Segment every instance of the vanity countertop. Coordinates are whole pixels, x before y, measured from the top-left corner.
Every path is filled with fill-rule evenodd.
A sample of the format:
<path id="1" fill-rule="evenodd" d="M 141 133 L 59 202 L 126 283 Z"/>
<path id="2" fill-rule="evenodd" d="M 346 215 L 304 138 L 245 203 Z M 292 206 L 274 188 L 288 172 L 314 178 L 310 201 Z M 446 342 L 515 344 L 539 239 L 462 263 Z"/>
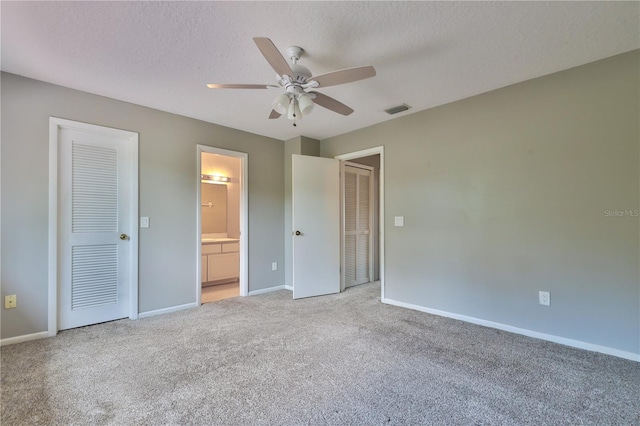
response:
<path id="1" fill-rule="evenodd" d="M 202 238 L 201 243 L 204 244 L 225 243 L 236 243 L 240 240 L 236 238 L 232 238 L 224 237 L 222 238 Z"/>

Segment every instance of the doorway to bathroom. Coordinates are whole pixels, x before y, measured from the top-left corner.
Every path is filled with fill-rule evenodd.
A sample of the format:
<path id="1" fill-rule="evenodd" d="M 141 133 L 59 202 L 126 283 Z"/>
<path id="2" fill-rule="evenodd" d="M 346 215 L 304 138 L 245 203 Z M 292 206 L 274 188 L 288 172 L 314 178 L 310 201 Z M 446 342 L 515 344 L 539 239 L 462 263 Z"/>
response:
<path id="1" fill-rule="evenodd" d="M 198 234 L 198 265 L 196 298 L 202 304 L 237 296 L 246 296 L 248 292 L 247 273 L 247 195 L 248 191 L 246 175 L 247 165 L 247 154 L 233 151 L 199 145 L 198 150 Z"/>

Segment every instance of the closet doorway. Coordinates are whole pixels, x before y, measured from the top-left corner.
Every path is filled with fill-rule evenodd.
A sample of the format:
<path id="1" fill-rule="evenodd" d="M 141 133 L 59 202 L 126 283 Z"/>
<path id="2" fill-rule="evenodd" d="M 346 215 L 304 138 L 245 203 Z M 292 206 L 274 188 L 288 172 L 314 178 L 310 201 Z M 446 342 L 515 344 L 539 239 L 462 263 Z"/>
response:
<path id="1" fill-rule="evenodd" d="M 247 154 L 203 146 L 198 146 L 198 247 L 199 259 L 197 291 L 197 300 L 201 303 L 207 303 L 241 295 L 245 296 L 248 292 L 246 279 L 247 259 L 247 199 L 246 170 Z"/>
<path id="2" fill-rule="evenodd" d="M 373 258 L 373 271 L 369 273 L 368 281 L 380 281 L 381 301 L 385 301 L 384 233 L 384 147 L 380 146 L 355 152 L 337 155 L 335 159 L 292 154 L 292 254 L 291 258 L 293 277 L 292 282 L 294 299 L 337 293 L 345 290 L 345 231 L 344 173 L 337 173 L 343 167 L 341 163 L 348 161 L 373 167 L 373 225 L 369 233 L 373 241 L 373 255 L 369 254 L 369 259 Z M 324 211 L 340 212 L 335 216 L 324 214 L 319 221 L 313 214 Z M 316 256 L 311 249 L 314 245 L 323 248 L 322 256 Z M 325 233 L 327 238 L 317 238 L 320 233 Z M 322 279 L 318 279 L 320 269 L 324 274 Z M 313 233 L 306 234 L 306 229 L 313 229 Z M 310 240 L 298 245 L 297 241 Z M 317 240 L 311 242 L 311 235 Z M 311 207 L 312 213 L 307 212 Z"/>
<path id="3" fill-rule="evenodd" d="M 384 242 L 383 224 L 380 219 L 383 215 L 383 147 L 366 150 L 342 155 L 335 157 L 341 161 L 341 262 L 341 292 L 352 286 L 377 281 L 381 281 L 381 296 L 384 297 L 384 253 L 382 249 Z"/>
<path id="4" fill-rule="evenodd" d="M 374 216 L 374 188 L 373 181 L 374 167 L 353 162 L 342 162 L 343 188 L 343 245 L 344 249 L 343 262 L 343 279 L 345 288 L 374 281 L 374 244 L 373 240 Z"/>

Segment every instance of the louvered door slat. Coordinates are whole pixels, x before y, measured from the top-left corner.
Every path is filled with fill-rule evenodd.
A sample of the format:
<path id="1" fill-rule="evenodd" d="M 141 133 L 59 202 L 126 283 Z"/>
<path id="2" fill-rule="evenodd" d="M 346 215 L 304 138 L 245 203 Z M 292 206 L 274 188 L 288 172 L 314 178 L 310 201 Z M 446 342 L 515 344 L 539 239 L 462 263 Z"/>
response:
<path id="1" fill-rule="evenodd" d="M 370 281 L 369 272 L 369 234 L 359 234 L 357 244 L 356 272 L 356 284 L 365 283 Z"/>
<path id="2" fill-rule="evenodd" d="M 76 246 L 72 248 L 71 289 L 71 309 L 74 310 L 110 304 L 116 304 L 118 300 L 118 245 L 101 245 L 99 246 Z"/>
<path id="3" fill-rule="evenodd" d="M 354 284 L 356 280 L 356 235 L 345 235 L 345 286 L 349 286 Z"/>
<path id="4" fill-rule="evenodd" d="M 102 232 L 117 232 L 118 228 L 118 159 L 117 150 L 104 147 L 99 147 L 73 142 L 72 149 L 71 173 L 72 177 L 72 199 L 71 212 L 72 232 L 77 233 Z"/>
<path id="5" fill-rule="evenodd" d="M 370 196 L 369 192 L 370 178 L 369 176 L 360 174 L 358 177 L 358 231 L 369 231 L 370 223 L 370 214 L 369 201 Z"/>
<path id="6" fill-rule="evenodd" d="M 345 191 L 345 231 L 353 231 L 357 230 L 357 211 L 356 207 L 357 187 L 357 174 L 351 172 L 345 171 L 345 183 L 344 181 Z"/>

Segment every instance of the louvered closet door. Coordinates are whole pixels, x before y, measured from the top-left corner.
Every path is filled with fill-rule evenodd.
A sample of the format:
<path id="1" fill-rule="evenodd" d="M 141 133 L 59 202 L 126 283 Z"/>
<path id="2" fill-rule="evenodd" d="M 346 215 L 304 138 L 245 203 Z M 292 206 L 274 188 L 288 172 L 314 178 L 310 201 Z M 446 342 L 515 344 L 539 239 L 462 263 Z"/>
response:
<path id="1" fill-rule="evenodd" d="M 345 287 L 366 283 L 372 281 L 372 243 L 371 239 L 372 213 L 372 175 L 371 170 L 345 165 L 344 173 L 344 273 Z"/>
<path id="2" fill-rule="evenodd" d="M 129 194 L 131 178 L 127 162 L 131 160 L 128 141 L 120 138 L 67 129 L 63 129 L 60 136 L 59 153 L 59 260 L 58 330 L 62 330 L 127 317 L 129 313 L 129 234 L 132 225 L 129 218 Z"/>

